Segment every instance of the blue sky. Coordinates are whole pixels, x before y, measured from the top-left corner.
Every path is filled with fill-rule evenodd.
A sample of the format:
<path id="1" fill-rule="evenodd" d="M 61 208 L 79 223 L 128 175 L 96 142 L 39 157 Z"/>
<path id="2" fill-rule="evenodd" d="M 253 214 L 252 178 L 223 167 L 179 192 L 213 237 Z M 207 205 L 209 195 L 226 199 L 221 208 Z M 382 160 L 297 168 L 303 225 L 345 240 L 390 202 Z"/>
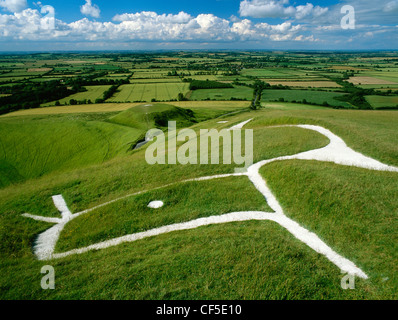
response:
<path id="1" fill-rule="evenodd" d="M 72 0 L 68 1 L 52 0 L 33 1 L 25 0 L 0 0 L 0 51 L 112 50 L 187 49 L 252 49 L 363 50 L 398 49 L 398 0 L 335 0 L 317 1 L 305 0 L 204 0 L 200 1 L 160 0 L 139 1 L 135 0 Z M 343 17 L 349 13 L 350 29 L 344 28 L 342 24 Z M 350 6 L 350 11 L 341 12 L 342 6 Z M 54 10 L 54 17 L 50 8 L 45 6 L 51 6 Z"/>
<path id="2" fill-rule="evenodd" d="M 109 21 L 117 14 L 129 12 L 153 11 L 159 13 L 176 13 L 183 11 L 193 15 L 197 15 L 203 13 L 211 13 L 222 18 L 228 18 L 232 15 L 239 15 L 240 0 L 203 0 L 199 1 L 165 0 L 149 0 L 145 1 L 131 0 L 117 0 L 113 1 L 105 0 L 92 1 L 101 9 L 101 16 L 99 21 Z M 82 18 L 83 15 L 80 12 L 80 6 L 85 2 L 81 0 L 58 1 L 60 0 L 49 0 L 42 3 L 54 6 L 60 19 L 69 22 L 75 21 Z M 326 0 L 322 1 L 315 1 L 311 2 L 329 6 L 338 3 L 338 1 L 332 0 Z M 300 5 L 304 5 L 311 1 L 303 0 L 291 2 Z M 33 6 L 34 1 L 27 1 Z"/>

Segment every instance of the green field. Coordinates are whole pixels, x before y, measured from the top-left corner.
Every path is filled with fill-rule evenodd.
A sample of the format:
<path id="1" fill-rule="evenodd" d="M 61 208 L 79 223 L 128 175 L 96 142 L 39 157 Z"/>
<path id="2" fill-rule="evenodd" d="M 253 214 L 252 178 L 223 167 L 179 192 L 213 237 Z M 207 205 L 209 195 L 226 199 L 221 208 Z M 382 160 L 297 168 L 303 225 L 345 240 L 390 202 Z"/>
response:
<path id="1" fill-rule="evenodd" d="M 349 108 L 353 108 L 346 102 L 340 101 L 334 98 L 345 94 L 340 93 L 319 91 L 303 90 L 264 90 L 262 97 L 262 101 L 266 102 L 273 101 L 277 101 L 282 98 L 286 101 L 291 102 L 302 102 L 305 100 L 310 103 L 313 103 L 321 105 L 326 102 L 331 106 L 341 106 Z"/>
<path id="2" fill-rule="evenodd" d="M 162 79 L 167 78 L 167 75 L 168 71 L 145 71 L 139 70 L 141 71 L 135 71 L 134 74 L 133 79 Z"/>
<path id="3" fill-rule="evenodd" d="M 253 97 L 253 89 L 246 87 L 236 87 L 232 89 L 227 88 L 225 89 L 201 89 L 193 91 L 190 97 L 191 100 L 208 100 L 206 99 L 215 100 L 230 100 L 233 98 L 240 100 L 251 100 Z"/>
<path id="4" fill-rule="evenodd" d="M 398 108 L 398 96 L 367 96 L 366 99 L 371 105 L 372 107 L 376 109 L 385 108 Z"/>
<path id="5" fill-rule="evenodd" d="M 153 99 L 156 99 L 158 101 L 165 101 L 176 100 L 179 93 L 187 94 L 188 90 L 189 84 L 183 83 L 149 83 L 147 84 L 131 84 L 123 85 L 119 87 L 119 91 L 112 97 L 107 101 L 112 102 L 134 102 L 136 101 L 149 102 Z"/>
<path id="6" fill-rule="evenodd" d="M 91 100 L 92 103 L 94 103 L 96 99 L 102 98 L 104 92 L 108 90 L 111 86 L 88 86 L 86 87 L 87 91 L 77 93 L 60 100 L 59 101 L 61 105 L 65 105 L 70 103 L 70 100 L 74 99 L 75 100 L 80 101 L 87 100 L 85 101 Z M 43 107 L 54 106 L 56 102 L 49 102 L 51 103 L 46 103 L 41 106 Z"/>

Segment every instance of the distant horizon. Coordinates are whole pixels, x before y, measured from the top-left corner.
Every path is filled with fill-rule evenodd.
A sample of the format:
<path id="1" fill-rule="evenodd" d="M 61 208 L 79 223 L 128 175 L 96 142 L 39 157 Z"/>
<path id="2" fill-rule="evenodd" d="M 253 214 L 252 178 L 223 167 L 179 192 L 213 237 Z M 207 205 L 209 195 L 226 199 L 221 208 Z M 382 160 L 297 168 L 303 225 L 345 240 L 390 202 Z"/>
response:
<path id="1" fill-rule="evenodd" d="M 186 52 L 207 52 L 211 53 L 226 52 L 268 52 L 272 53 L 281 52 L 289 52 L 294 53 L 298 52 L 319 53 L 380 53 L 398 53 L 398 49 L 379 49 L 359 50 L 351 49 L 353 50 L 333 49 L 318 50 L 314 49 L 214 49 L 208 48 L 210 49 L 153 49 L 127 50 L 69 50 L 47 51 L 0 51 L 0 55 L 15 54 L 68 54 L 91 53 L 153 53 L 157 53 L 161 52 L 165 53 Z"/>

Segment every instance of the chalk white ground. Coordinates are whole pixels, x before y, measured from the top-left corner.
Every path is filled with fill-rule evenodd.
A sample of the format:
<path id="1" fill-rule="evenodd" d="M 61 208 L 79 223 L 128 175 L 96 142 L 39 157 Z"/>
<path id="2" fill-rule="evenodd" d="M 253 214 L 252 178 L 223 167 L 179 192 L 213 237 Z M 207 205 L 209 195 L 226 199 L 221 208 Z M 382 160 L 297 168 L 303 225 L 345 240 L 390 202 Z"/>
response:
<path id="1" fill-rule="evenodd" d="M 156 200 L 158 201 L 153 201 L 148 204 L 148 207 L 154 209 L 158 209 L 164 206 L 164 203 L 162 201 Z"/>
<path id="2" fill-rule="evenodd" d="M 60 234 L 68 222 L 82 215 L 120 200 L 149 191 L 143 191 L 125 196 L 81 212 L 72 215 L 61 195 L 52 197 L 55 205 L 61 213 L 62 218 L 49 218 L 27 214 L 23 216 L 55 224 L 53 227 L 39 235 L 33 249 L 36 256 L 39 260 L 45 260 L 56 259 L 76 254 L 81 254 L 93 250 L 100 250 L 121 244 L 176 231 L 195 229 L 202 226 L 254 220 L 261 221 L 274 221 L 287 230 L 296 238 L 317 252 L 323 255 L 343 272 L 367 279 L 367 275 L 351 261 L 341 256 L 326 244 L 315 234 L 302 227 L 296 222 L 286 216 L 280 204 L 269 188 L 259 172 L 260 168 L 272 162 L 297 159 L 302 160 L 313 160 L 327 162 L 331 162 L 342 165 L 359 167 L 371 170 L 398 172 L 398 167 L 386 165 L 374 159 L 365 156 L 349 148 L 342 139 L 323 127 L 310 125 L 294 125 L 277 127 L 297 127 L 318 132 L 327 137 L 331 141 L 326 147 L 305 152 L 290 156 L 279 157 L 259 162 L 249 167 L 246 173 L 239 173 L 197 178 L 180 182 L 213 180 L 236 176 L 247 176 L 257 189 L 265 198 L 268 204 L 275 212 L 270 213 L 264 212 L 238 212 L 198 219 L 182 223 L 169 225 L 158 228 L 113 239 L 63 253 L 53 253 Z M 243 128 L 251 119 L 230 128 L 231 131 Z M 173 183 L 152 190 L 168 187 L 175 184 Z"/>

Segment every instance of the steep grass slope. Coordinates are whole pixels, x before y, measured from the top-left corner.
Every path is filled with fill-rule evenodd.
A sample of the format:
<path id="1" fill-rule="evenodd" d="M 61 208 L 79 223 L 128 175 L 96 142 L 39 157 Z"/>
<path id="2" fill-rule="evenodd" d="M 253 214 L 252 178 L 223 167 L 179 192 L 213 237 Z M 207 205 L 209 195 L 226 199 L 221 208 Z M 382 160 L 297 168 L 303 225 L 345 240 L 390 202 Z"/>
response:
<path id="1" fill-rule="evenodd" d="M 135 142 L 141 134 L 140 130 L 112 124 L 101 121 L 101 117 L 97 116 L 38 116 L 34 117 L 12 118 L 1 118 L 0 123 L 0 188 L 14 182 L 19 182 L 27 179 L 39 177 L 54 171 L 62 171 L 98 163 L 102 163 L 118 155 L 126 153 L 129 148 L 129 144 Z"/>

